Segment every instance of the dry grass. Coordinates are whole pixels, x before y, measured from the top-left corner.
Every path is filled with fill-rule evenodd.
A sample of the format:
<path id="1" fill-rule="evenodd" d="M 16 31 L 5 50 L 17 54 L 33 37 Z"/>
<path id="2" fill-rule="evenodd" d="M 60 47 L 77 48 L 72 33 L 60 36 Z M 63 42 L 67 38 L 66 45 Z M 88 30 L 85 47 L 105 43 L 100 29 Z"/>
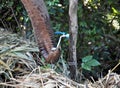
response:
<path id="1" fill-rule="evenodd" d="M 59 74 L 52 69 L 48 68 L 45 68 L 38 66 L 35 60 L 30 52 L 38 52 L 38 49 L 34 42 L 27 42 L 20 37 L 19 38 L 16 34 L 12 34 L 8 32 L 1 32 L 0 30 L 0 88 L 120 88 L 120 77 L 119 75 L 115 73 L 111 73 L 111 71 L 109 71 L 107 75 L 103 78 L 101 78 L 97 81 L 94 81 L 94 83 L 87 81 L 82 84 L 78 83 L 73 81 L 67 77 L 63 75 Z M 41 63 L 45 64 L 42 62 L 41 62 Z"/>
<path id="2" fill-rule="evenodd" d="M 38 66 L 36 62 L 33 58 L 33 57 L 30 52 L 38 52 L 37 45 L 36 46 L 34 42 L 29 42 L 29 43 L 24 40 L 20 37 L 19 38 L 16 34 L 12 34 L 8 32 L 1 32 L 0 35 L 0 41 L 3 41 L 1 42 L 0 43 L 0 67 L 1 71 L 0 72 L 1 80 L 0 87 L 7 87 L 24 88 L 75 88 L 84 87 L 84 85 L 83 84 L 79 84 L 75 82 L 64 76 L 57 73 L 52 69 L 43 68 Z M 3 79 L 2 77 L 3 75 Z"/>
<path id="3" fill-rule="evenodd" d="M 107 75 L 103 78 L 101 78 L 97 81 L 93 83 L 90 83 L 89 81 L 88 88 L 120 88 L 120 75 L 119 75 L 115 73 L 111 73 L 111 71 L 109 71 Z"/>
<path id="4" fill-rule="evenodd" d="M 12 78 L 10 79 L 11 81 L 7 83 L 0 83 L 0 85 L 9 86 L 17 88 L 84 88 L 84 85 L 83 84 L 79 84 L 75 82 L 64 76 L 57 73 L 53 70 L 49 69 L 40 69 L 39 67 L 35 69 L 31 72 L 32 73 L 22 76 L 17 76 L 16 78 Z"/>

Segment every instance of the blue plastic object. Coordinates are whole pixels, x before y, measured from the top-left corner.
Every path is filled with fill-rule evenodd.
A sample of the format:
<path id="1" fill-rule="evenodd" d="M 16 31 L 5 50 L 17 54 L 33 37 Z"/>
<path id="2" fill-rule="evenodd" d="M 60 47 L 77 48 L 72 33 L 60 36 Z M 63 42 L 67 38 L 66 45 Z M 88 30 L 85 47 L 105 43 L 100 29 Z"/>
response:
<path id="1" fill-rule="evenodd" d="M 58 31 L 54 33 L 57 34 L 65 35 L 67 33 Z"/>
<path id="2" fill-rule="evenodd" d="M 63 38 L 63 36 L 68 39 L 69 38 L 69 34 L 68 34 L 64 32 L 58 31 L 54 33 L 56 34 L 60 34 Z"/>

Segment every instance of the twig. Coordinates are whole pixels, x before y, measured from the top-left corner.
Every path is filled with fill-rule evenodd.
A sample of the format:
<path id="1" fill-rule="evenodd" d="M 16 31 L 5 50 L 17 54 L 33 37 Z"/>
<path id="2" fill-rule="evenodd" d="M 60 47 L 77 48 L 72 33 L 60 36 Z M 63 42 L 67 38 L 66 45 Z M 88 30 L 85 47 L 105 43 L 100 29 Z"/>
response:
<path id="1" fill-rule="evenodd" d="M 0 85 L 12 87 L 16 87 L 15 88 L 18 86 L 16 85 L 4 83 L 0 83 Z"/>
<path id="2" fill-rule="evenodd" d="M 6 27 L 8 30 L 8 28 L 5 24 L 1 18 L 0 20 L 3 25 L 5 29 Z"/>
<path id="3" fill-rule="evenodd" d="M 31 76 L 33 72 L 34 72 L 39 68 L 36 68 L 32 70 L 32 72 L 24 79 L 26 80 Z"/>
<path id="4" fill-rule="evenodd" d="M 118 63 L 111 71 L 112 73 L 120 64 L 120 59 Z"/>
<path id="5" fill-rule="evenodd" d="M 120 40 L 113 36 L 105 34 L 104 37 L 108 38 L 116 42 L 120 43 Z"/>
<path id="6" fill-rule="evenodd" d="M 18 22 L 13 9 L 11 6 L 10 8 L 12 12 L 16 22 L 19 28 L 20 30 L 21 28 L 19 24 L 19 22 Z"/>
<path id="7" fill-rule="evenodd" d="M 8 14 L 9 12 L 10 14 L 10 9 L 8 9 L 8 10 L 4 15 L 3 13 L 2 19 L 4 19 Z"/>
<path id="8" fill-rule="evenodd" d="M 103 78 L 105 78 L 117 68 L 120 64 L 120 59 L 118 63 L 112 70 L 108 71 L 110 72 Z"/>
<path id="9" fill-rule="evenodd" d="M 38 67 L 39 73 L 41 77 L 40 79 L 42 86 L 42 88 L 44 88 L 44 85 L 42 76 L 40 67 Z"/>

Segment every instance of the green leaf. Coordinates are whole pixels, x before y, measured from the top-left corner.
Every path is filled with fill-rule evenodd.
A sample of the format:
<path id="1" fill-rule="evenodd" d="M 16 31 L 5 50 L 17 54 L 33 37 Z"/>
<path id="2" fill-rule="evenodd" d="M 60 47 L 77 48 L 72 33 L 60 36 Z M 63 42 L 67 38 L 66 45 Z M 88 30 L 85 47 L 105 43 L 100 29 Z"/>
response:
<path id="1" fill-rule="evenodd" d="M 90 56 L 87 56 L 83 58 L 82 57 L 82 62 L 87 62 L 91 60 L 93 56 L 92 55 L 88 55 Z"/>
<path id="2" fill-rule="evenodd" d="M 9 17 L 5 20 L 9 21 L 13 18 L 11 17 Z"/>
<path id="3" fill-rule="evenodd" d="M 11 7 L 13 6 L 14 2 L 12 1 L 8 3 L 8 6 Z"/>
<path id="4" fill-rule="evenodd" d="M 21 6 L 19 6 L 16 8 L 18 12 L 19 11 L 21 10 Z"/>
<path id="5" fill-rule="evenodd" d="M 101 64 L 97 61 L 97 60 L 93 59 L 91 60 L 86 63 L 85 64 L 89 66 L 97 66 Z"/>
<path id="6" fill-rule="evenodd" d="M 91 66 L 87 65 L 84 63 L 81 64 L 81 65 L 83 69 L 91 71 Z"/>
<path id="7" fill-rule="evenodd" d="M 83 22 L 80 22 L 80 26 L 85 27 L 87 27 L 87 23 L 85 21 L 81 21 Z"/>
<path id="8" fill-rule="evenodd" d="M 3 5 L 1 3 L 0 5 L 0 9 L 2 9 Z"/>
<path id="9" fill-rule="evenodd" d="M 94 60 L 92 55 L 88 55 L 90 56 L 87 56 L 83 58 L 82 59 L 82 65 L 81 63 L 82 68 L 90 71 L 92 66 L 97 66 L 101 64 L 95 59 Z"/>
<path id="10" fill-rule="evenodd" d="M 29 17 L 23 17 L 25 18 L 25 22 L 28 22 L 29 21 Z"/>
<path id="11" fill-rule="evenodd" d="M 118 14 L 119 12 L 113 7 L 112 6 L 113 13 Z"/>

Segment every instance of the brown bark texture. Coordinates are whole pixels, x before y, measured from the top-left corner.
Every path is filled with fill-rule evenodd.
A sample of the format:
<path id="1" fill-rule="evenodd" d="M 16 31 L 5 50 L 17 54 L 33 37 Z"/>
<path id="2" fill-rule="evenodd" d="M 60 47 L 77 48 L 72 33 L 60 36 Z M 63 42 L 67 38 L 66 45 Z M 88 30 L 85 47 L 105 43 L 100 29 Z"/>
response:
<path id="1" fill-rule="evenodd" d="M 43 0 L 21 0 L 30 18 L 34 32 L 35 37 L 38 44 L 38 45 L 40 52 L 42 55 L 46 60 L 46 62 L 51 63 L 53 63 L 57 61 L 60 55 L 60 50 L 58 49 L 53 50 L 51 49 L 55 47 L 55 43 L 53 31 L 51 28 L 50 24 L 50 20 L 47 9 Z"/>

